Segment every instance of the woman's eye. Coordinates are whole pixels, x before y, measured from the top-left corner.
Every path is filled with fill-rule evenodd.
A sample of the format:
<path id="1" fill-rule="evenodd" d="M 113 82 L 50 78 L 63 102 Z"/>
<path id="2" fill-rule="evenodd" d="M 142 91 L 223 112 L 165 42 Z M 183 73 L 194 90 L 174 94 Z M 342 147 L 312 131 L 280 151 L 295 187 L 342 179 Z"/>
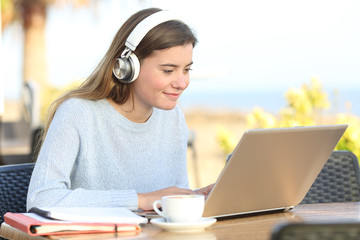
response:
<path id="1" fill-rule="evenodd" d="M 163 70 L 165 74 L 166 73 L 172 73 L 174 71 L 172 70 L 165 70 L 167 69 Z"/>
<path id="2" fill-rule="evenodd" d="M 185 69 L 185 72 L 189 72 L 193 70 L 190 68 L 187 69 Z"/>

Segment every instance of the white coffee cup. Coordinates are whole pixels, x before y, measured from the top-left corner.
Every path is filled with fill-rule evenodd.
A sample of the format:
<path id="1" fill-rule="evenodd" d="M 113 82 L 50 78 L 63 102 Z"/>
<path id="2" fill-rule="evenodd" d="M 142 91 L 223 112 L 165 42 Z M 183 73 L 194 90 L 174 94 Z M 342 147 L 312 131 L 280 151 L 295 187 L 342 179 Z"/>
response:
<path id="1" fill-rule="evenodd" d="M 160 200 L 154 201 L 153 206 L 154 210 L 161 216 L 165 218 L 167 222 L 178 223 L 195 222 L 201 219 L 204 209 L 204 204 L 205 202 L 204 195 L 173 195 L 169 196 L 165 196 Z M 162 212 L 158 207 L 159 204 L 162 208 Z"/>

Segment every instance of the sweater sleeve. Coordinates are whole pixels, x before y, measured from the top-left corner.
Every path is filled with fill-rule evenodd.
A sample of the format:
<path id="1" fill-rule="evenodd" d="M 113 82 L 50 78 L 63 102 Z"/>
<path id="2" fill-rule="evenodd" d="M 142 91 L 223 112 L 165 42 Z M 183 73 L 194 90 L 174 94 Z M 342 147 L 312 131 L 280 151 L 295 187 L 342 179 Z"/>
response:
<path id="1" fill-rule="evenodd" d="M 135 190 L 99 190 L 80 188 L 72 188 L 71 181 L 71 175 L 74 170 L 81 143 L 77 130 L 64 116 L 60 110 L 54 117 L 41 150 L 38 157 L 29 186 L 27 201 L 27 207 L 28 211 L 32 207 L 39 207 L 64 206 L 73 207 L 80 206 L 84 207 L 91 206 L 116 207 L 119 206 L 126 207 L 132 210 L 136 210 L 138 202 L 137 195 Z"/>

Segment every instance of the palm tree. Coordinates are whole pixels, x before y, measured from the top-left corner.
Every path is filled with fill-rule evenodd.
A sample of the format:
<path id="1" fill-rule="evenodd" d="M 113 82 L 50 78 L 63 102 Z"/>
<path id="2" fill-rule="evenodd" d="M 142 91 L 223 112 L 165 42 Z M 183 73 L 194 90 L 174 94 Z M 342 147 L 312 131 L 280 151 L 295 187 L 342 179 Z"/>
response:
<path id="1" fill-rule="evenodd" d="M 39 91 L 42 92 L 48 85 L 47 77 L 45 32 L 47 12 L 48 7 L 58 3 L 60 1 L 52 0 L 1 0 L 1 30 L 6 28 L 13 22 L 17 21 L 22 24 L 24 35 L 23 70 L 23 81 L 24 85 L 30 81 L 35 83 Z M 10 126 L 14 125 L 15 126 L 8 129 L 17 129 L 21 126 L 24 126 L 24 118 L 31 117 L 26 119 L 30 122 L 25 123 L 26 127 L 24 131 L 21 131 L 21 136 L 17 134 L 10 137 L 19 141 L 19 145 L 23 146 L 24 142 L 23 139 L 28 139 L 28 134 L 32 135 L 31 139 L 34 139 L 38 126 L 33 126 L 33 112 L 28 111 L 28 116 L 22 114 L 21 119 L 6 123 Z M 60 4 L 72 4 L 78 6 L 88 6 L 91 1 L 98 1 L 96 0 L 69 0 L 67 1 L 61 1 Z M 30 127 L 28 123 L 30 123 L 31 132 L 26 130 Z M 0 164 L 1 162 L 1 152 L 0 154 Z M 5 140 L 7 138 L 5 134 Z"/>
<path id="2" fill-rule="evenodd" d="M 25 82 L 30 81 L 35 81 L 40 88 L 45 85 L 47 81 L 46 51 L 45 37 L 46 15 L 47 4 L 51 1 L 39 0 L 21 0 L 21 16 L 24 32 L 24 49 L 23 78 Z"/>
<path id="3" fill-rule="evenodd" d="M 14 21 L 19 21 L 22 25 L 24 33 L 23 78 L 24 83 L 31 81 L 35 81 L 40 88 L 46 86 L 47 80 L 46 52 L 45 33 L 47 10 L 50 5 L 58 4 L 59 1 L 51 0 L 1 0 L 1 26 L 3 30 L 5 28 Z M 75 6 L 88 6 L 91 0 L 73 0 L 71 1 L 62 1 L 63 4 L 69 3 Z"/>

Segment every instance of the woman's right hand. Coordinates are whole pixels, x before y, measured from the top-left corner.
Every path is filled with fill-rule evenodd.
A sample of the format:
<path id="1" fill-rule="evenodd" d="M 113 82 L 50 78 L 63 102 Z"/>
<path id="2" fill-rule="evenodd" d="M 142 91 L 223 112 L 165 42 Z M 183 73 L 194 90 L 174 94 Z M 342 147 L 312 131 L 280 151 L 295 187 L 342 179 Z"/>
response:
<path id="1" fill-rule="evenodd" d="M 138 193 L 138 208 L 144 210 L 153 210 L 153 202 L 160 199 L 164 196 L 173 195 L 187 195 L 196 194 L 195 192 L 189 189 L 181 188 L 174 186 L 171 187 L 152 192 L 146 193 Z"/>

